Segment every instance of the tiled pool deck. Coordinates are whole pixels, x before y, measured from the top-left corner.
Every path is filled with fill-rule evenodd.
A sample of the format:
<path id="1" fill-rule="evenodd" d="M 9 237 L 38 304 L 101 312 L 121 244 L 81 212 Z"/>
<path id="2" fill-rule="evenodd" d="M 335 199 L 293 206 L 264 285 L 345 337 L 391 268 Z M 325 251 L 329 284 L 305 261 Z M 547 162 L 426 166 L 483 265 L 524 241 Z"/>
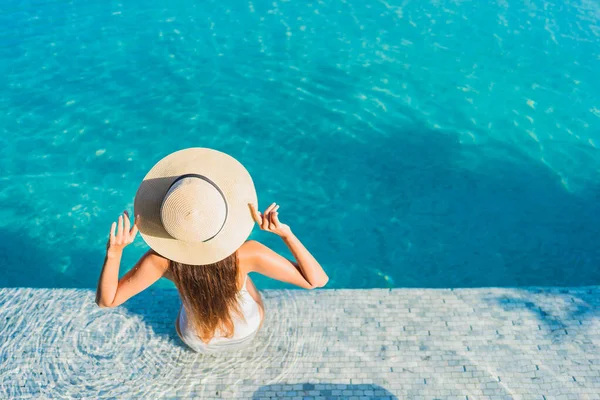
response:
<path id="1" fill-rule="evenodd" d="M 559 399 L 600 399 L 600 286 L 580 288 L 403 289 L 287 291 L 264 290 L 267 317 L 262 331 L 251 348 L 239 353 L 215 357 L 195 354 L 185 348 L 176 335 L 173 322 L 180 302 L 174 290 L 148 290 L 117 309 L 98 309 L 94 303 L 94 292 L 86 290 L 0 289 L 0 398 L 224 398 L 257 399 L 281 397 L 303 399 L 309 398 L 476 399 L 484 398 Z"/>

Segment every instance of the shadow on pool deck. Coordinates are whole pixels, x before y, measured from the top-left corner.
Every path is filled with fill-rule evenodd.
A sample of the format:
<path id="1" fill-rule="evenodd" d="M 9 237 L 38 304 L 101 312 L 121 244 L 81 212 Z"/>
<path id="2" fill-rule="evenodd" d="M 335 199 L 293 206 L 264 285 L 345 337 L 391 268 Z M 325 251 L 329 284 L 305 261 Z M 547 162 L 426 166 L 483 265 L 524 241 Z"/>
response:
<path id="1" fill-rule="evenodd" d="M 263 400 L 277 398 L 282 398 L 305 397 L 312 398 L 316 397 L 330 399 L 345 399 L 353 397 L 386 400 L 397 400 L 398 398 L 383 387 L 372 384 L 329 384 L 325 383 L 316 385 L 307 383 L 280 383 L 280 384 L 261 386 L 252 396 L 252 400 Z M 286 387 L 292 390 L 281 390 Z M 286 392 L 294 392 L 294 394 L 289 394 Z M 327 387 L 327 389 L 322 389 L 322 387 Z"/>
<path id="2" fill-rule="evenodd" d="M 505 295 L 489 297 L 483 300 L 494 306 L 497 304 L 507 311 L 517 309 L 528 310 L 540 323 L 540 329 L 544 328 L 553 333 L 553 342 L 569 341 L 568 330 L 573 324 L 579 324 L 578 330 L 586 322 L 595 321 L 600 314 L 599 304 L 600 293 L 597 287 L 592 288 L 581 288 L 576 294 L 560 289 L 553 288 L 554 302 L 550 304 L 538 301 L 538 296 L 545 294 L 543 290 L 538 288 L 518 289 L 521 293 L 526 292 L 527 296 L 521 298 Z"/>

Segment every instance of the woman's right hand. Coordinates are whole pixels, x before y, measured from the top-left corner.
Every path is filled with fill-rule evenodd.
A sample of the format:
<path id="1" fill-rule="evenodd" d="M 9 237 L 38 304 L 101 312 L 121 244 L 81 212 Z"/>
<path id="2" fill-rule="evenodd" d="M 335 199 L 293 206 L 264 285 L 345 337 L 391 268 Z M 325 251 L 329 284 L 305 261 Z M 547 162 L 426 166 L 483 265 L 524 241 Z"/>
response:
<path id="1" fill-rule="evenodd" d="M 110 233 L 107 243 L 107 253 L 121 253 L 125 247 L 133 242 L 138 232 L 137 222 L 140 220 L 136 219 L 132 228 L 128 212 L 124 211 L 122 215 L 118 217 L 118 222 L 112 222 Z"/>
<path id="2" fill-rule="evenodd" d="M 263 230 L 274 233 L 283 238 L 291 234 L 291 230 L 289 226 L 280 222 L 278 218 L 278 211 L 279 207 L 276 203 L 272 203 L 264 212 L 263 215 L 259 212 L 254 204 L 249 204 L 252 214 L 254 221 L 260 226 L 261 230 Z"/>

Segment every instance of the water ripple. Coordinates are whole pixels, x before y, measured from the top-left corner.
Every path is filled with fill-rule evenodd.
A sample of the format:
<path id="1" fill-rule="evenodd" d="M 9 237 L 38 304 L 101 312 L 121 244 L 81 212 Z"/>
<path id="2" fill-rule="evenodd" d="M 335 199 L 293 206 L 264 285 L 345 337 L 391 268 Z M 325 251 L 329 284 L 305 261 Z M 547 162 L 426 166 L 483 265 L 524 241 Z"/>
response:
<path id="1" fill-rule="evenodd" d="M 0 308 L 7 323 L 0 328 L 0 336 L 7 338 L 0 346 L 0 361 L 17 369 L 1 371 L 0 378 L 5 383 L 11 375 L 22 377 L 22 384 L 3 386 L 0 396 L 14 398 L 25 393 L 37 393 L 43 396 L 66 399 L 93 389 L 102 397 L 129 396 L 133 393 L 139 397 L 173 394 L 175 389 L 178 396 L 209 396 L 206 388 L 225 382 L 234 382 L 241 377 L 264 376 L 268 384 L 286 381 L 290 377 L 297 377 L 303 360 L 318 356 L 324 349 L 324 335 L 306 335 L 310 330 L 316 312 L 299 308 L 294 296 L 290 292 L 265 293 L 266 317 L 263 327 L 250 347 L 235 353 L 208 355 L 194 353 L 174 337 L 173 316 L 162 310 L 154 315 L 137 315 L 133 310 L 147 300 L 130 300 L 130 308 L 100 309 L 93 303 L 91 292 L 83 296 L 81 291 L 45 291 L 25 290 L 18 296 L 11 296 L 9 291 L 0 291 Z M 172 297 L 170 302 L 177 302 L 176 292 L 167 291 Z M 28 364 L 32 370 L 20 369 Z"/>

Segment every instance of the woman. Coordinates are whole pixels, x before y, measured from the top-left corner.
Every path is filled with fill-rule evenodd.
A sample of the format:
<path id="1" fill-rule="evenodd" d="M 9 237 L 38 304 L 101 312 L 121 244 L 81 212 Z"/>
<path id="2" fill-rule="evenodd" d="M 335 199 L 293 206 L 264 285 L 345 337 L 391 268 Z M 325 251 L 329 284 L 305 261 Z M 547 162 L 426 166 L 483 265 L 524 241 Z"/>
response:
<path id="1" fill-rule="evenodd" d="M 181 340 L 197 352 L 210 353 L 246 347 L 256 335 L 264 319 L 264 309 L 261 297 L 247 273 L 255 272 L 308 289 L 324 286 L 329 279 L 321 266 L 292 232 L 289 226 L 280 222 L 278 216 L 279 206 L 273 203 L 261 214 L 257 208 L 257 198 L 253 182 L 247 170 L 234 158 L 218 151 L 204 148 L 190 148 L 173 153 L 159 161 L 144 178 L 137 192 L 134 204 L 136 220 L 132 227 L 127 211 L 111 227 L 106 256 L 97 289 L 96 302 L 100 307 L 116 307 L 148 287 L 162 277 L 172 280 L 178 289 L 182 303 L 175 325 Z M 297 262 L 291 262 L 255 240 L 247 241 L 255 222 L 264 230 L 279 235 L 289 248 Z M 119 268 L 123 249 L 135 239 L 138 230 L 151 249 L 119 280 Z"/>

